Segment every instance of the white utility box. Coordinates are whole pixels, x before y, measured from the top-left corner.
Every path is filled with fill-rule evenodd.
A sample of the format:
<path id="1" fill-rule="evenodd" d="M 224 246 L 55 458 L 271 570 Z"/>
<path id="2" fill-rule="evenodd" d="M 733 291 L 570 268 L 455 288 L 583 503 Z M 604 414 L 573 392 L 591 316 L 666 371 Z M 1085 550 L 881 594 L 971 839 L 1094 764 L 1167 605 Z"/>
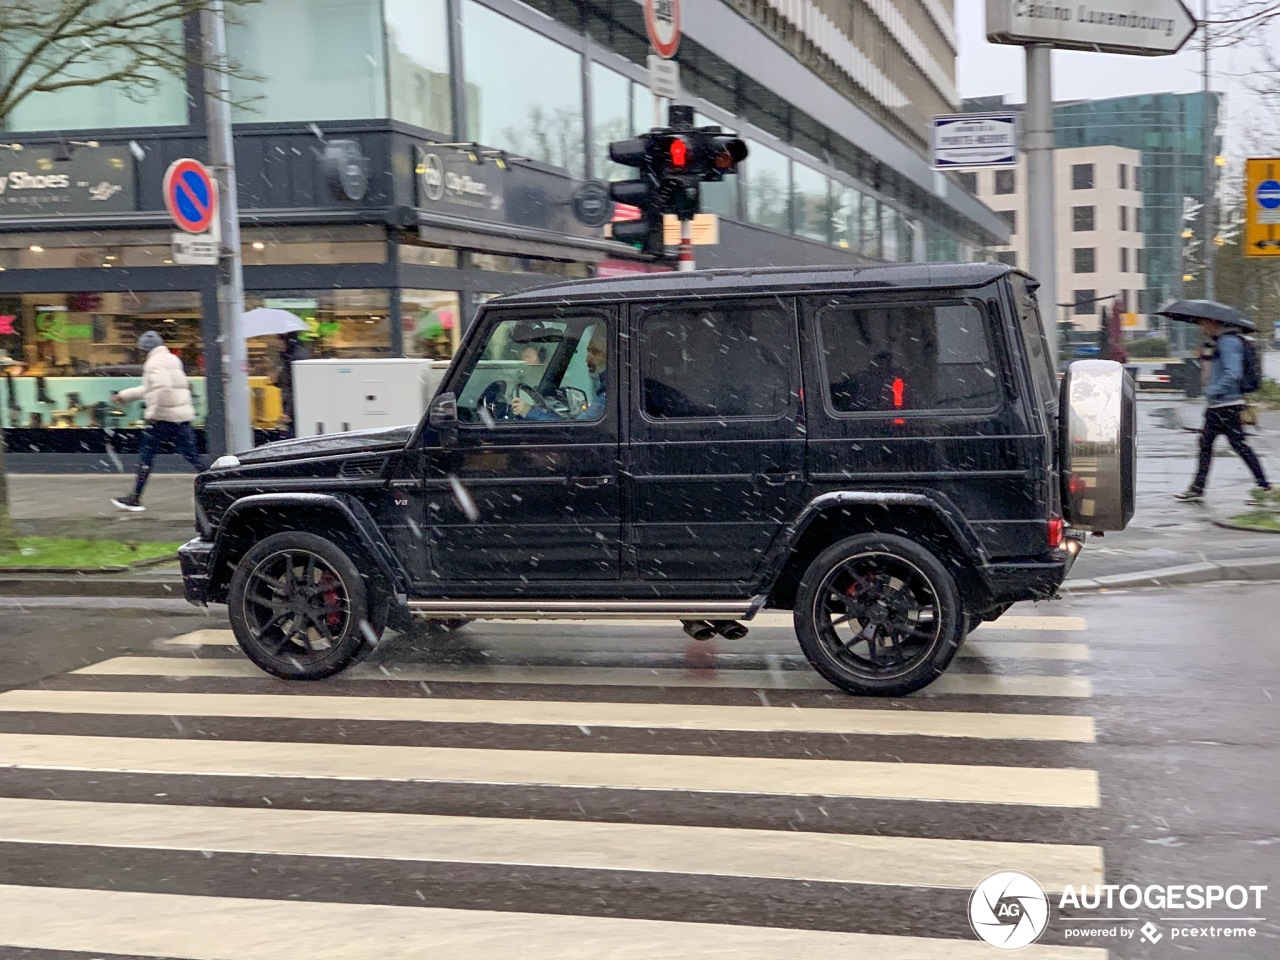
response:
<path id="1" fill-rule="evenodd" d="M 294 416 L 296 436 L 301 437 L 418 423 L 438 388 L 449 365 L 448 360 L 398 359 L 309 360 L 293 362 Z"/>

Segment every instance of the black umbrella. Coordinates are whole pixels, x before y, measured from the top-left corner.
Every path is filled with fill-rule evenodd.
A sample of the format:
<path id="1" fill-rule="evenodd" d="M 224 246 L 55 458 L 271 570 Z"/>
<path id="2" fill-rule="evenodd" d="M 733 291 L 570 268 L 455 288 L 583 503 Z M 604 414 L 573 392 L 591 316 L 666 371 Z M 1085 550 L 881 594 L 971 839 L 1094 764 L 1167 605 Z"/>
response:
<path id="1" fill-rule="evenodd" d="M 1160 310 L 1157 315 L 1164 316 L 1176 321 L 1196 323 L 1204 319 L 1213 320 L 1231 326 L 1240 328 L 1247 332 L 1254 332 L 1256 328 L 1253 322 L 1241 312 L 1217 301 L 1205 300 L 1177 300 L 1170 303 Z"/>

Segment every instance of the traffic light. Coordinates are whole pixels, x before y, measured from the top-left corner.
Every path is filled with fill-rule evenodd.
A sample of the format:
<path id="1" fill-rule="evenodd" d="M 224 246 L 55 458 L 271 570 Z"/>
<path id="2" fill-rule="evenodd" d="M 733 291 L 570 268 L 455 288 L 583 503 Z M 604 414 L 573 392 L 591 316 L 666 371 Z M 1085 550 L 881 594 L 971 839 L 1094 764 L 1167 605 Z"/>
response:
<path id="1" fill-rule="evenodd" d="M 725 175 L 736 173 L 737 164 L 747 157 L 748 151 L 746 143 L 738 137 L 720 132 L 718 128 L 704 128 L 700 131 L 702 142 L 702 153 L 704 157 L 705 169 L 702 179 L 706 182 L 719 182 Z"/>
<path id="2" fill-rule="evenodd" d="M 688 133 L 660 134 L 656 139 L 655 161 L 655 172 L 659 182 L 660 204 L 664 213 L 671 213 L 683 220 L 690 220 L 700 211 L 700 190 L 701 174 L 704 167 L 702 146 L 696 131 Z"/>
<path id="3" fill-rule="evenodd" d="M 637 168 L 637 179 L 611 182 L 610 195 L 617 202 L 635 207 L 641 212 L 638 219 L 612 223 L 612 233 L 614 239 L 639 246 L 644 253 L 654 256 L 661 256 L 664 250 L 663 231 L 663 207 L 660 196 L 660 183 L 656 175 L 655 165 L 657 144 L 652 134 L 644 134 L 637 138 L 609 143 L 609 158 L 620 165 Z"/>

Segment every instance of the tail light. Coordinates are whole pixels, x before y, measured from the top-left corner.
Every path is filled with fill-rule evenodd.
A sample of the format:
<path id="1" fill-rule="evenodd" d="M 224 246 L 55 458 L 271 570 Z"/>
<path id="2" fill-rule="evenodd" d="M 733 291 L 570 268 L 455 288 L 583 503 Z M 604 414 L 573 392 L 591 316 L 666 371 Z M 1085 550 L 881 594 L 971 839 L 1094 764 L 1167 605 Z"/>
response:
<path id="1" fill-rule="evenodd" d="M 1056 549 L 1062 545 L 1064 538 L 1064 520 L 1060 517 L 1052 517 L 1047 522 L 1047 531 L 1048 545 L 1050 549 Z"/>

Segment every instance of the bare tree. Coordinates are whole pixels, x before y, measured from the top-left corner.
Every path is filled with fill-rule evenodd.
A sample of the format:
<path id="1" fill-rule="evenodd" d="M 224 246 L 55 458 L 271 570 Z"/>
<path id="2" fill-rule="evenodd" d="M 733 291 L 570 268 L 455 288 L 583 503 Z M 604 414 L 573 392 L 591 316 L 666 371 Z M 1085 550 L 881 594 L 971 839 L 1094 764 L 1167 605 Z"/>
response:
<path id="1" fill-rule="evenodd" d="M 89 87 L 110 86 L 123 96 L 140 101 L 153 94 L 165 75 L 182 77 L 189 68 L 206 68 L 200 45 L 187 43 L 185 23 L 211 4 L 211 0 L 0 0 L 0 130 L 18 107 L 32 96 Z M 13 550 L 17 542 L 10 515 L 4 459 L 5 440 L 0 430 L 0 553 Z M 248 5 L 258 0 L 223 0 L 228 7 Z M 236 76 L 246 76 L 233 64 L 228 70 Z"/>

